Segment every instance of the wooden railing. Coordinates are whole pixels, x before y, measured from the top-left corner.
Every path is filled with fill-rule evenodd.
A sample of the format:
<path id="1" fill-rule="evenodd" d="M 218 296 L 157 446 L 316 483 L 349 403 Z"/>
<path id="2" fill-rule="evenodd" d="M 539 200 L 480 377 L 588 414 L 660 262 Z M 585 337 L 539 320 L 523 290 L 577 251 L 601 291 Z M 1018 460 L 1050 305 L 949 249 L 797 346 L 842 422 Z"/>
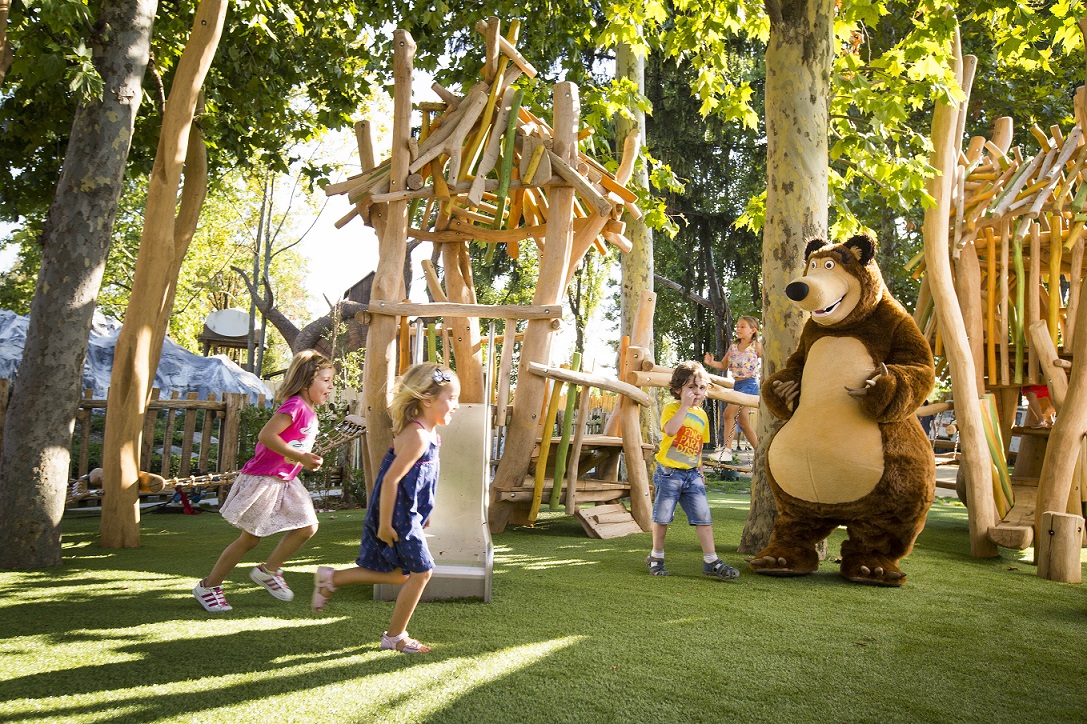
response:
<path id="1" fill-rule="evenodd" d="M 160 390 L 154 389 L 146 417 L 139 469 L 166 477 L 187 476 L 197 471 L 204 473 L 237 470 L 238 462 L 242 411 L 250 404 L 247 394 L 224 393 L 221 399 L 210 393 L 207 400 L 198 400 L 195 391 L 183 397 L 175 390 L 169 399 L 160 399 Z M 104 438 L 107 399 L 95 399 L 87 389 L 79 403 L 71 449 L 72 453 L 70 478 L 79 478 L 101 464 L 101 444 Z M 0 440 L 3 440 L 3 423 L 10 382 L 0 378 Z M 174 453 L 175 439 L 180 435 L 179 451 Z M 162 452 L 157 458 L 155 451 L 161 446 Z M 261 397 L 258 404 L 263 405 L 265 400 Z"/>

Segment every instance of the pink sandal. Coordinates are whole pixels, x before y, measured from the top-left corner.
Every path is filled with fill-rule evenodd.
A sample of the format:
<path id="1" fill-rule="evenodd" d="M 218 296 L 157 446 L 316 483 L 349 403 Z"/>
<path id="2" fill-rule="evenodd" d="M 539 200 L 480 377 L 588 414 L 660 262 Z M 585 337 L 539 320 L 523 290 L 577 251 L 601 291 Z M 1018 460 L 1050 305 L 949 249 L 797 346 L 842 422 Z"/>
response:
<path id="1" fill-rule="evenodd" d="M 405 654 L 429 653 L 431 649 L 427 646 L 416 640 L 409 637 L 408 633 L 405 631 L 397 636 L 389 636 L 387 632 L 383 632 L 380 649 L 389 649 L 398 651 Z"/>
<path id="2" fill-rule="evenodd" d="M 319 566 L 316 571 L 314 589 L 311 601 L 311 609 L 316 612 L 321 612 L 330 599 L 331 595 L 336 589 L 333 581 L 334 569 L 326 566 Z M 322 594 L 321 590 L 327 590 L 328 594 Z"/>

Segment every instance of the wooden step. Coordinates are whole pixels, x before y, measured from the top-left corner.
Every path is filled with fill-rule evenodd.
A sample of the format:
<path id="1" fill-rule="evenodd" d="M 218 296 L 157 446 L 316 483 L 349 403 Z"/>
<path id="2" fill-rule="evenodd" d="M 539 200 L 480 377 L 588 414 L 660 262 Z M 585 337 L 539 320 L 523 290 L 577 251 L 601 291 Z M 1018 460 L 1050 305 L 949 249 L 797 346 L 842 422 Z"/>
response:
<path id="1" fill-rule="evenodd" d="M 580 508 L 575 512 L 575 516 L 582 525 L 588 535 L 593 538 L 608 539 L 644 532 L 634 520 L 629 511 L 620 503 L 610 505 L 599 505 L 592 507 Z"/>
<path id="2" fill-rule="evenodd" d="M 1037 486 L 1013 484 L 1012 488 L 1014 503 L 1011 509 L 997 525 L 989 529 L 988 534 L 991 540 L 998 545 L 1003 547 L 1022 550 L 1030 546 L 1034 537 L 1034 523 L 1037 494 Z"/>

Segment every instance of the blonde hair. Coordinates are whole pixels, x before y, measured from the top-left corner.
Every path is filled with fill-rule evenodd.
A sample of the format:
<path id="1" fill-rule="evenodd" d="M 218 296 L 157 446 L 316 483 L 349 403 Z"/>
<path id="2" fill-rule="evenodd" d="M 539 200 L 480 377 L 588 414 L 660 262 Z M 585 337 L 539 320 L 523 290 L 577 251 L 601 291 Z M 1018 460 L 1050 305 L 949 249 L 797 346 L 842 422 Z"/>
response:
<path id="1" fill-rule="evenodd" d="M 672 375 L 669 385 L 672 396 L 676 399 L 681 399 L 681 391 L 692 377 L 701 377 L 703 380 L 708 381 L 708 375 L 704 367 L 698 361 L 687 361 L 679 364 L 675 369 Z"/>
<path id="2" fill-rule="evenodd" d="M 412 365 L 395 384 L 389 410 L 392 423 L 392 431 L 395 436 L 412 421 L 422 414 L 422 401 L 438 396 L 445 388 L 453 386 L 459 388 L 459 381 L 455 372 L 430 362 Z"/>
<path id="3" fill-rule="evenodd" d="M 283 401 L 300 393 L 312 384 L 321 370 L 335 367 L 331 360 L 315 350 L 309 349 L 300 352 L 294 356 L 285 375 L 283 384 L 277 389 L 276 396 L 277 401 Z"/>

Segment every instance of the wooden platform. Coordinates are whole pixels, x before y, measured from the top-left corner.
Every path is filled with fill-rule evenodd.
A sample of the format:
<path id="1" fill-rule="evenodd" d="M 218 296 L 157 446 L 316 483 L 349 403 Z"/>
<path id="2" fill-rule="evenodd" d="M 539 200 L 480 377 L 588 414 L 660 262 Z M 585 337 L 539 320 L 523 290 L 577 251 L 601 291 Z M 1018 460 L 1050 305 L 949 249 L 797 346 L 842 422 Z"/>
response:
<path id="1" fill-rule="evenodd" d="M 579 479 L 575 495 L 577 502 L 595 502 L 612 501 L 629 496 L 630 487 L 629 483 L 620 481 L 611 482 L 592 479 Z M 534 478 L 526 478 L 523 485 L 515 488 L 494 488 L 496 499 L 509 502 L 531 502 L 534 491 Z M 543 487 L 542 500 L 543 504 L 549 504 L 551 500 L 551 492 L 553 488 L 553 479 L 545 477 Z M 565 503 L 567 490 L 564 485 L 560 499 L 560 503 Z"/>

